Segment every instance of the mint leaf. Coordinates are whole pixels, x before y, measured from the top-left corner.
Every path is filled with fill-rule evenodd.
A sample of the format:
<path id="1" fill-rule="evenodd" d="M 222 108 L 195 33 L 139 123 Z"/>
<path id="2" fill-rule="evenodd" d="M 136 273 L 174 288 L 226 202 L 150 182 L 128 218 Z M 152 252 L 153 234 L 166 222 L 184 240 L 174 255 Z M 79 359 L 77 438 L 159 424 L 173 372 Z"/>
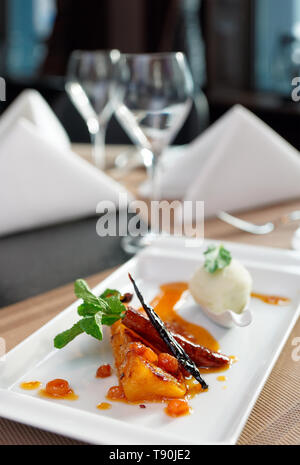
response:
<path id="1" fill-rule="evenodd" d="M 121 314 L 121 318 L 119 314 L 113 314 L 107 315 L 103 314 L 102 319 L 102 323 L 105 325 L 110 326 L 124 316 L 122 315 Z"/>
<path id="2" fill-rule="evenodd" d="M 102 329 L 102 314 L 103 313 L 99 312 L 93 316 L 84 318 L 80 321 L 80 325 L 83 331 L 90 335 L 99 340 L 102 340 L 103 336 Z"/>
<path id="3" fill-rule="evenodd" d="M 75 294 L 78 298 L 82 298 L 86 303 L 88 303 L 96 305 L 99 303 L 98 300 L 97 296 L 94 295 L 90 290 L 86 282 L 82 279 L 77 279 L 74 284 L 74 290 Z"/>
<path id="4" fill-rule="evenodd" d="M 54 340 L 54 346 L 59 349 L 63 348 L 65 346 L 75 338 L 75 337 L 84 332 L 84 331 L 81 326 L 80 321 L 76 322 L 71 328 L 57 335 Z"/>
<path id="5" fill-rule="evenodd" d="M 80 305 L 79 305 L 77 309 L 77 313 L 81 316 L 85 317 L 87 316 L 91 316 L 95 315 L 99 310 L 100 312 L 100 307 L 97 305 L 93 305 L 88 303 L 84 303 Z"/>
<path id="6" fill-rule="evenodd" d="M 83 279 L 79 279 L 75 281 L 74 290 L 76 296 L 83 299 L 84 303 L 92 305 L 99 306 L 99 310 L 101 309 L 105 310 L 109 310 L 105 300 L 99 297 L 99 298 L 92 293 L 87 284 Z"/>
<path id="7" fill-rule="evenodd" d="M 83 303 L 78 306 L 77 311 L 80 317 L 84 317 L 76 323 L 73 327 L 57 335 L 54 341 L 55 347 L 62 348 L 71 341 L 78 335 L 84 332 L 99 340 L 103 339 L 102 330 L 102 324 L 109 326 L 122 318 L 125 314 L 126 308 L 124 304 L 120 301 L 121 295 L 119 291 L 112 289 L 107 289 L 98 297 L 92 293 L 87 284 L 83 279 L 77 279 L 74 285 L 74 289 L 75 295 L 83 300 Z"/>
<path id="8" fill-rule="evenodd" d="M 110 296 L 112 297 L 107 297 L 105 300 L 109 307 L 109 312 L 104 312 L 110 314 L 110 313 L 117 314 L 115 313 L 120 314 L 126 310 L 126 308 L 122 302 L 120 301 L 119 297 L 115 296 Z"/>
<path id="9" fill-rule="evenodd" d="M 205 270 L 212 274 L 219 270 L 223 269 L 231 263 L 232 258 L 230 252 L 221 245 L 219 246 L 212 246 L 207 247 L 209 248 L 204 252 L 205 257 L 205 261 L 204 266 Z"/>
<path id="10" fill-rule="evenodd" d="M 99 308 L 99 306 L 84 303 L 79 306 L 77 310 L 78 314 L 83 317 L 92 316 L 96 314 L 97 312 L 102 311 L 104 316 L 109 316 L 118 317 L 119 320 L 121 316 L 122 318 L 122 313 L 126 311 L 126 308 L 118 298 L 114 296 L 106 298 L 106 302 L 108 305 L 108 309 L 103 310 Z M 106 324 L 108 323 L 103 323 Z"/>
<path id="11" fill-rule="evenodd" d="M 117 296 L 120 300 L 121 295 L 122 294 L 118 291 L 114 289 L 109 289 L 109 288 L 105 290 L 100 296 L 101 299 L 104 299 L 111 296 Z"/>

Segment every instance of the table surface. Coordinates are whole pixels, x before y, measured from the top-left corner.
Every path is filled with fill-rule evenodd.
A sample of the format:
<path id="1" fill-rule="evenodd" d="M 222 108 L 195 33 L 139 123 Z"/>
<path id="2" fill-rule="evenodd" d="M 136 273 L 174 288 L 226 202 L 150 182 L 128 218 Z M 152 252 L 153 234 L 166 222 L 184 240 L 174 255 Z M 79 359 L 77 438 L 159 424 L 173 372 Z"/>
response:
<path id="1" fill-rule="evenodd" d="M 112 271 L 107 268 L 115 267 L 129 258 L 121 249 L 119 238 L 99 238 L 95 231 L 96 217 L 7 237 L 0 240 L 0 252 L 3 264 L 0 268 L 0 319 L 0 335 L 5 338 L 8 351 L 74 301 L 73 284 L 61 285 L 72 281 L 79 276 L 86 277 L 91 286 L 101 281 Z M 251 414 L 239 440 L 238 444 L 298 444 L 300 440 L 300 375 L 299 364 L 291 361 L 291 342 L 293 338 L 300 335 L 300 321 L 298 321 Z M 205 237 L 273 247 L 289 248 L 292 236 L 299 223 L 282 226 L 267 236 L 254 236 L 237 230 L 217 219 L 210 219 L 205 222 Z M 79 444 L 76 441 L 0 418 L 0 444 Z M 300 199 L 243 213 L 239 217 L 258 223 L 268 221 L 296 209 L 300 209 Z M 112 169 L 107 172 L 135 192 L 139 184 L 145 177 L 144 171 L 140 169 L 122 176 L 118 170 Z M 86 159 L 90 160 L 90 146 L 81 144 L 74 146 L 74 150 Z M 115 155 L 122 152 L 127 147 L 113 146 L 108 148 L 109 157 L 113 159 Z M 284 398 L 278 387 L 284 377 L 287 384 Z"/>

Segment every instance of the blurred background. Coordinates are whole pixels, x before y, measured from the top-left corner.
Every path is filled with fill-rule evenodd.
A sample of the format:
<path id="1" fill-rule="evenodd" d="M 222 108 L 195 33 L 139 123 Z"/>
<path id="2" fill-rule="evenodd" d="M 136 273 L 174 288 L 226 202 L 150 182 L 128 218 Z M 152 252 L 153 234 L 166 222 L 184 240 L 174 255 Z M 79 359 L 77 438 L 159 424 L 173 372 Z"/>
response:
<path id="1" fill-rule="evenodd" d="M 298 125 L 300 106 L 291 100 L 291 79 L 300 75 L 300 0 L 163 0 L 76 0 L 0 0 L 0 75 L 7 80 L 7 101 L 0 104 L 1 113 L 24 88 L 31 87 L 41 92 L 63 124 L 73 142 L 89 142 L 89 136 L 85 124 L 64 92 L 64 77 L 69 56 L 73 49 L 118 49 L 122 52 L 150 52 L 180 50 L 187 54 L 197 89 L 203 88 L 207 103 L 200 94 L 194 110 L 174 143 L 187 143 L 235 103 L 240 103 L 249 108 L 298 149 L 300 148 L 300 136 Z M 113 118 L 108 128 L 107 143 L 130 143 L 129 139 Z"/>

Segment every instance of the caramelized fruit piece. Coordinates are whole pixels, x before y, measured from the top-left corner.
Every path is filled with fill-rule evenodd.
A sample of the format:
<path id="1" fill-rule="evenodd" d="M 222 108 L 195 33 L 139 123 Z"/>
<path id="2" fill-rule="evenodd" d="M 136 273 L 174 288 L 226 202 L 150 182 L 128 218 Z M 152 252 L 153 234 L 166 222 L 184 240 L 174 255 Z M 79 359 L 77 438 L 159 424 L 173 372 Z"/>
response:
<path id="1" fill-rule="evenodd" d="M 107 396 L 105 396 L 109 399 L 114 400 L 120 400 L 125 398 L 124 392 L 122 388 L 119 386 L 112 386 L 108 391 Z"/>
<path id="2" fill-rule="evenodd" d="M 133 294 L 131 293 L 127 293 L 123 294 L 120 298 L 120 299 L 122 303 L 128 303 L 132 300 Z"/>
<path id="3" fill-rule="evenodd" d="M 112 372 L 111 366 L 108 364 L 104 364 L 106 365 L 102 365 L 97 369 L 96 376 L 98 378 L 105 378 L 111 376 Z"/>
<path id="4" fill-rule="evenodd" d="M 169 373 L 176 375 L 177 374 L 179 369 L 179 365 L 177 359 L 169 354 L 167 353 L 160 353 L 158 357 L 158 366 Z"/>
<path id="5" fill-rule="evenodd" d="M 173 399 L 169 401 L 167 406 L 165 410 L 168 415 L 174 417 L 185 415 L 189 413 L 189 406 L 186 400 L 178 399 Z"/>
<path id="6" fill-rule="evenodd" d="M 184 396 L 186 392 L 186 387 L 184 382 L 177 379 L 169 373 L 163 370 L 152 362 L 132 350 L 132 343 L 137 342 L 136 338 L 120 322 L 116 322 L 111 328 L 112 336 L 112 345 L 120 382 L 125 394 L 126 399 L 131 402 L 146 401 L 158 401 L 167 398 L 179 398 Z"/>
<path id="7" fill-rule="evenodd" d="M 66 380 L 62 379 L 55 379 L 49 382 L 48 382 L 45 389 L 46 393 L 52 396 L 59 397 L 63 397 L 73 392 L 69 385 L 69 384 Z"/>
<path id="8" fill-rule="evenodd" d="M 158 359 L 158 357 L 156 353 L 151 349 L 140 342 L 132 342 L 134 343 L 130 343 L 130 349 L 138 355 L 140 355 L 145 359 L 151 362 L 156 363 L 157 363 Z"/>

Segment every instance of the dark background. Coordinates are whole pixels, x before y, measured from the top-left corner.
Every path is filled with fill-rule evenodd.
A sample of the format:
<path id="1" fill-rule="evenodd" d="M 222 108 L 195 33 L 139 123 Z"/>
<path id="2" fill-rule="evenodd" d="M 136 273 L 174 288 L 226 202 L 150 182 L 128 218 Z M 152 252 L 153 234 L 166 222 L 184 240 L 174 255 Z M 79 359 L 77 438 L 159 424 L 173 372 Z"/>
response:
<path id="1" fill-rule="evenodd" d="M 0 45 L 1 49 L 0 68 L 1 75 L 7 79 L 7 103 L 1 103 L 0 112 L 26 87 L 36 87 L 52 106 L 74 142 L 88 142 L 89 138 L 84 122 L 72 106 L 64 92 L 64 76 L 69 55 L 73 49 L 104 49 L 117 48 L 122 52 L 148 52 L 182 50 L 187 53 L 196 85 L 204 89 L 209 105 L 209 115 L 204 107 L 191 119 L 176 143 L 188 142 L 235 103 L 241 103 L 253 111 L 296 147 L 300 148 L 298 125 L 300 106 L 290 100 L 292 78 L 300 74 L 300 0 L 100 0 L 56 0 L 0 0 Z M 108 130 L 108 143 L 128 142 L 127 137 L 113 119 Z"/>
<path id="2" fill-rule="evenodd" d="M 117 48 L 122 52 L 150 52 L 180 50 L 187 54 L 196 86 L 194 110 L 175 142 L 180 143 L 189 142 L 235 103 L 240 103 L 255 113 L 299 150 L 300 146 L 300 105 L 291 100 L 291 78 L 300 75 L 300 0 L 76 0 L 0 0 L 0 75 L 7 80 L 7 102 L 0 102 L 0 114 L 24 88 L 31 87 L 41 92 L 61 121 L 73 142 L 89 142 L 89 137 L 85 124 L 64 92 L 64 77 L 69 56 L 73 49 L 106 49 Z M 9 236 L 0 240 L 0 307 L 17 301 L 125 261 L 128 257 L 122 252 L 118 238 L 99 238 L 96 234 L 96 218 L 89 219 Z M 126 143 L 130 141 L 113 118 L 108 129 L 108 143 Z"/>

